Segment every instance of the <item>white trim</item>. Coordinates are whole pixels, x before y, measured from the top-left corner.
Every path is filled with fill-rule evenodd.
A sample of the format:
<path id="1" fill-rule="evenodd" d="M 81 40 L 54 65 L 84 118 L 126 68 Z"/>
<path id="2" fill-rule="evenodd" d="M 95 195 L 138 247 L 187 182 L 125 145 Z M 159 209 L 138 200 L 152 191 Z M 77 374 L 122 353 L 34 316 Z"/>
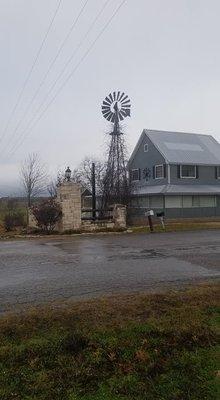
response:
<path id="1" fill-rule="evenodd" d="M 149 151 L 149 147 L 148 143 L 145 143 L 144 146 L 144 151 L 145 153 Z"/>
<path id="2" fill-rule="evenodd" d="M 141 145 L 143 140 L 146 135 L 147 137 L 145 130 L 143 130 L 134 149 L 128 161 L 128 168 L 129 166 L 132 162 L 134 158 L 135 157 L 137 152 L 139 149 L 140 145 Z"/>
<path id="3" fill-rule="evenodd" d="M 134 168 L 136 169 L 132 169 L 131 172 L 132 174 L 134 171 L 138 171 L 138 179 L 133 180 L 132 178 L 131 180 L 132 182 L 136 182 L 140 181 L 140 177 L 139 168 Z"/>
<path id="4" fill-rule="evenodd" d="M 167 174 L 168 184 L 172 183 L 171 182 L 171 177 L 170 168 L 170 164 L 168 164 L 167 167 L 168 167 L 167 170 Z"/>
<path id="5" fill-rule="evenodd" d="M 158 165 L 156 165 L 154 166 L 155 170 L 155 179 L 164 179 L 164 165 L 162 164 Z M 156 168 L 158 167 L 162 167 L 162 176 L 160 177 L 156 177 Z"/>
<path id="6" fill-rule="evenodd" d="M 170 163 L 169 162 L 169 161 L 162 151 L 156 143 L 154 143 L 154 142 L 150 136 L 148 135 L 148 131 L 149 133 L 152 132 L 162 132 L 164 131 L 152 130 L 148 129 L 144 129 L 144 131 L 143 131 L 147 137 L 148 139 L 158 151 L 162 156 L 164 159 L 166 164 Z"/>
<path id="7" fill-rule="evenodd" d="M 180 178 L 183 179 L 196 179 L 196 175 L 197 175 L 196 172 L 196 165 L 190 164 L 182 164 L 184 165 L 180 165 Z M 182 176 L 182 168 L 183 166 L 187 166 L 194 167 L 195 175 L 195 176 Z"/>

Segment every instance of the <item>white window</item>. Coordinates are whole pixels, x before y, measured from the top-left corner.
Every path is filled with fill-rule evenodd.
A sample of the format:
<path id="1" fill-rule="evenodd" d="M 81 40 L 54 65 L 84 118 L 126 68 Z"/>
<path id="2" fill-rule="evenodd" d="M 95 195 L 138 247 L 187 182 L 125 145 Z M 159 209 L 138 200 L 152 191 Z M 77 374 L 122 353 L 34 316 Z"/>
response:
<path id="1" fill-rule="evenodd" d="M 164 178 L 164 166 L 162 165 L 156 165 L 155 168 L 155 179 L 160 179 Z"/>
<path id="2" fill-rule="evenodd" d="M 208 207 L 215 207 L 216 205 L 216 198 L 215 196 L 205 195 L 207 196 L 197 195 L 191 196 L 185 195 L 183 197 L 183 208 L 190 208 L 195 207 L 193 208 Z"/>
<path id="3" fill-rule="evenodd" d="M 140 179 L 140 174 L 139 169 L 132 169 L 131 172 L 131 181 L 139 181 Z"/>
<path id="4" fill-rule="evenodd" d="M 132 207 L 138 207 L 138 198 L 132 198 L 130 203 Z"/>
<path id="5" fill-rule="evenodd" d="M 146 142 L 144 145 L 144 152 L 148 152 L 148 144 Z"/>
<path id="6" fill-rule="evenodd" d="M 162 208 L 164 207 L 164 203 L 163 198 L 162 196 L 151 196 L 150 198 L 149 207 L 152 208 Z"/>
<path id="7" fill-rule="evenodd" d="M 183 198 L 183 208 L 192 208 L 192 203 L 193 201 L 192 196 L 186 195 L 184 195 Z"/>
<path id="8" fill-rule="evenodd" d="M 182 196 L 174 195 L 169 195 L 171 196 L 166 196 L 165 199 L 165 204 L 166 208 L 182 208 Z"/>
<path id="9" fill-rule="evenodd" d="M 139 197 L 138 200 L 138 205 L 139 207 L 143 207 L 148 208 L 149 206 L 149 196 L 145 196 L 143 197 Z"/>
<path id="10" fill-rule="evenodd" d="M 211 196 L 207 195 L 208 196 L 200 196 L 200 207 L 215 207 L 216 205 L 216 198 L 215 196 Z"/>
<path id="11" fill-rule="evenodd" d="M 180 177 L 183 178 L 196 178 L 196 166 L 194 165 L 181 165 L 180 168 Z"/>
<path id="12" fill-rule="evenodd" d="M 193 195 L 195 196 L 192 196 L 192 206 L 195 207 L 200 207 L 200 200 L 201 196 L 197 195 Z"/>

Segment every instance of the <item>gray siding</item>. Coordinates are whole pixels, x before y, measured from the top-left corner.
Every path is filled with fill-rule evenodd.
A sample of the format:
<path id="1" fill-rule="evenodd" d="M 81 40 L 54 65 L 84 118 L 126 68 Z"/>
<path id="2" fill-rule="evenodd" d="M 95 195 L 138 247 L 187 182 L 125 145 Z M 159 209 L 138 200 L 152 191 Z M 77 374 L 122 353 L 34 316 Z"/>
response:
<path id="1" fill-rule="evenodd" d="M 179 209 L 181 208 L 175 208 L 171 209 L 165 209 L 165 219 L 172 219 L 187 218 L 191 219 L 198 218 L 214 218 L 212 217 L 220 218 L 220 208 L 195 208 L 191 209 L 185 208 Z M 148 225 L 148 221 L 144 210 L 142 209 L 128 208 L 128 225 L 134 225 L 138 226 Z M 153 219 L 158 222 L 158 218 L 156 217 L 156 213 L 164 210 L 161 209 L 154 209 L 155 215 Z"/>
<path id="2" fill-rule="evenodd" d="M 199 208 L 177 208 L 167 209 L 165 210 L 165 214 L 167 218 L 189 218 L 218 217 L 220 216 L 220 208 L 216 208 L 210 207 L 212 208 L 207 207 L 203 208 L 201 207 Z"/>
<path id="3" fill-rule="evenodd" d="M 192 218 L 215 217 L 220 217 L 220 196 L 216 196 L 215 206 L 211 207 L 202 207 L 204 206 L 196 207 L 184 207 L 183 198 L 186 196 L 175 196 L 180 198 L 181 207 L 172 207 L 166 208 L 166 202 L 167 196 L 157 196 L 137 196 L 132 199 L 131 205 L 128 209 L 128 220 L 129 224 L 134 225 L 142 225 L 147 223 L 147 218 L 145 214 L 147 209 L 153 209 L 155 214 L 154 219 L 158 220 L 157 219 L 156 214 L 158 212 L 164 211 L 166 218 Z M 204 198 L 208 196 L 199 196 Z"/>
<path id="4" fill-rule="evenodd" d="M 162 179 L 153 179 L 153 167 L 156 165 L 165 164 L 165 160 L 164 158 L 157 149 L 148 137 L 145 135 L 143 138 L 141 143 L 136 153 L 134 158 L 131 162 L 129 166 L 129 172 L 133 169 L 140 169 L 140 177 L 141 177 L 140 181 L 134 183 L 135 187 L 141 186 L 156 185 L 167 184 L 167 172 L 166 174 L 166 178 Z M 148 181 L 144 178 L 143 171 L 145 168 L 149 168 L 151 176 Z M 144 152 L 144 145 L 148 143 L 148 152 Z"/>
<path id="5" fill-rule="evenodd" d="M 179 178 L 178 175 L 178 166 L 176 165 L 170 165 L 170 179 L 171 179 L 170 183 L 173 184 L 179 184 L 183 185 L 185 184 L 189 185 L 190 184 L 195 185 L 200 184 L 210 185 L 208 184 L 220 185 L 220 179 L 216 179 L 216 175 L 215 168 L 214 166 L 203 166 L 201 165 L 197 166 L 198 170 L 198 177 L 197 179 L 189 178 Z"/>

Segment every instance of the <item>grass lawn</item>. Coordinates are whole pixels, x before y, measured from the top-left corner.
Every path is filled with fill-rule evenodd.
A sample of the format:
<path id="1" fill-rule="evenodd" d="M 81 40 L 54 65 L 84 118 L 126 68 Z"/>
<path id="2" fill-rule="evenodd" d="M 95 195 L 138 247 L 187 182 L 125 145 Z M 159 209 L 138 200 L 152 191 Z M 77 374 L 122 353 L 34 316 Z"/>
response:
<path id="1" fill-rule="evenodd" d="M 220 229 L 220 221 L 218 220 L 205 220 L 207 219 L 201 220 L 187 220 L 187 218 L 184 222 L 184 220 L 177 221 L 179 220 L 173 220 L 165 221 L 165 232 L 186 231 L 199 230 L 216 229 Z M 135 233 L 150 232 L 150 230 L 147 221 L 145 226 L 137 226 L 131 227 L 132 232 Z M 164 230 L 161 225 L 157 223 L 154 224 L 154 231 L 157 232 L 164 232 Z"/>
<path id="2" fill-rule="evenodd" d="M 220 398 L 219 383 L 220 367 L 218 337 L 220 330 L 220 284 L 196 286 L 186 290 L 159 294 L 133 294 L 76 303 L 67 303 L 63 306 L 56 306 L 33 310 L 22 315 L 6 316 L 0 318 L 0 400 L 7 400 L 123 400 L 127 399 L 142 400 L 212 400 Z"/>

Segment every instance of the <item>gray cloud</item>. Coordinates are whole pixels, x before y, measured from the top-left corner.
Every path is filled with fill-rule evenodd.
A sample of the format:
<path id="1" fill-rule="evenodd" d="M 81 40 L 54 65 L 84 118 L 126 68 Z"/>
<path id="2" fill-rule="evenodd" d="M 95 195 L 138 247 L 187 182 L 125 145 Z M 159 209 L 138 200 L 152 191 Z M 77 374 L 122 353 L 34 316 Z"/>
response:
<path id="1" fill-rule="evenodd" d="M 103 98 L 111 91 L 117 89 L 125 91 L 132 100 L 132 117 L 125 122 L 125 130 L 130 150 L 134 146 L 143 128 L 160 129 L 213 134 L 220 141 L 220 125 L 218 107 L 220 100 L 220 86 L 219 73 L 220 63 L 219 42 L 220 30 L 219 23 L 220 3 L 216 0 L 166 0 L 128 0 L 62 92 L 14 155 L 10 156 L 9 151 L 18 138 L 12 135 L 15 127 L 37 87 L 51 60 L 56 53 L 74 18 L 82 4 L 82 0 L 64 0 L 36 67 L 4 140 L 0 144 L 0 185 L 14 186 L 18 178 L 19 165 L 29 152 L 39 152 L 51 172 L 66 165 L 75 166 L 87 154 L 102 155 L 106 132 L 108 125 L 101 115 L 100 108 Z M 25 78 L 30 68 L 57 4 L 56 0 L 0 0 L 1 13 L 0 18 L 1 33 L 0 38 L 1 59 L 0 68 L 0 117 L 1 135 Z M 47 92 L 51 84 L 61 70 L 66 61 L 85 33 L 89 25 L 103 4 L 105 0 L 90 0 L 79 24 L 71 36 L 28 115 L 18 133 L 20 135 Z M 102 17 L 77 55 L 67 73 L 71 70 L 85 52 L 116 7 L 120 4 L 120 0 L 112 0 Z"/>

